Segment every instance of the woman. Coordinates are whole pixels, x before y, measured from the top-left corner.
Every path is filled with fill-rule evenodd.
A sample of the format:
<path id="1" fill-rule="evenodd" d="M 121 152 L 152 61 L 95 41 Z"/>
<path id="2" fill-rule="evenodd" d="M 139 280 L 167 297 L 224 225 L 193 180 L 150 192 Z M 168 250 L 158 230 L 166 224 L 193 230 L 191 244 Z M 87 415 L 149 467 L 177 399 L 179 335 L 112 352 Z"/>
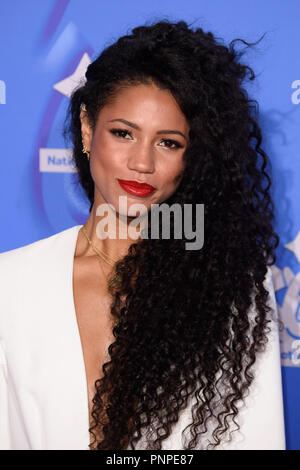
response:
<path id="1" fill-rule="evenodd" d="M 269 192 L 271 181 L 265 169 L 267 157 L 261 147 L 261 133 L 253 113 L 255 109 L 242 86 L 242 81 L 252 69 L 241 63 L 233 42 L 227 47 L 218 43 L 212 34 L 199 28 L 193 31 L 183 20 L 177 23 L 162 21 L 150 26 L 138 27 L 103 51 L 87 70 L 87 82 L 73 91 L 64 136 L 71 136 L 79 180 L 90 202 L 90 215 L 84 226 L 78 225 L 35 243 L 0 254 L 2 282 L 0 333 L 2 357 L 1 400 L 1 448 L 52 449 L 283 449 L 285 445 L 276 306 L 270 267 L 276 261 L 275 252 L 279 239 L 272 226 L 273 205 Z M 141 203 L 140 226 L 151 228 L 152 204 L 204 205 L 205 241 L 201 249 L 186 249 L 186 238 L 174 236 L 174 220 L 170 218 L 170 238 L 121 235 L 134 219 L 135 203 Z M 111 225 L 105 239 L 103 204 L 107 204 L 109 215 L 118 222 L 116 234 Z M 127 207 L 120 206 L 121 196 L 126 199 Z M 194 212 L 190 225 L 198 224 Z"/>

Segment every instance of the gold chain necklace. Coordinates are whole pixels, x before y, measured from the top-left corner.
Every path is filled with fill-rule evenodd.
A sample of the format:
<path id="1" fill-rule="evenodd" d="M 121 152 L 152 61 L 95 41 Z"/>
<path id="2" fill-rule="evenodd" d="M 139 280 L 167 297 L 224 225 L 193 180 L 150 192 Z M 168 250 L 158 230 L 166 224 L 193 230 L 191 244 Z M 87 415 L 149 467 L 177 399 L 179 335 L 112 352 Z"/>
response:
<path id="1" fill-rule="evenodd" d="M 83 225 L 82 229 L 90 245 L 95 253 L 103 259 L 111 266 L 113 267 L 114 265 L 118 260 L 114 259 L 115 258 L 110 257 L 104 252 L 96 248 L 93 244 L 88 236 L 87 232 L 84 226 Z M 113 263 L 109 262 L 112 261 Z M 108 261 L 109 260 L 111 261 Z"/>
<path id="2" fill-rule="evenodd" d="M 115 264 L 118 260 L 114 259 L 110 257 L 104 252 L 96 248 L 93 244 L 88 235 L 84 226 L 83 225 L 82 229 L 85 236 L 89 244 L 96 255 L 102 259 L 113 268 Z M 115 273 L 109 282 L 109 285 L 114 288 L 118 288 L 121 284 L 122 279 L 120 275 L 116 273 Z"/>

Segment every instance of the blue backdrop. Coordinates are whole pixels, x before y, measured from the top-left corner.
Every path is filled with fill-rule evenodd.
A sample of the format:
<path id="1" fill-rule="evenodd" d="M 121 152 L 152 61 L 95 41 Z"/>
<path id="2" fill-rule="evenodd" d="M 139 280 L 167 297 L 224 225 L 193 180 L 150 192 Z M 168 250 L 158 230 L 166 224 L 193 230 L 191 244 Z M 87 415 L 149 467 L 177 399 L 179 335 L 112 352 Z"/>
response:
<path id="1" fill-rule="evenodd" d="M 271 159 L 273 182 L 272 193 L 276 208 L 275 227 L 281 238 L 276 266 L 272 269 L 279 314 L 285 325 L 280 337 L 287 445 L 287 449 L 300 449 L 300 405 L 299 401 L 300 369 L 300 221 L 299 201 L 300 191 L 297 183 L 300 179 L 299 149 L 300 139 L 300 67 L 299 52 L 300 30 L 300 0 L 254 0 L 248 2 L 237 0 L 176 0 L 143 2 L 136 0 L 112 0 L 108 3 L 97 0 L 29 0 L 0 3 L 0 86 L 1 179 L 0 192 L 1 216 L 0 251 L 9 250 L 51 235 L 71 226 L 84 223 L 88 216 L 88 202 L 74 182 L 74 170 L 70 162 L 70 150 L 65 148 L 61 132 L 70 93 L 82 77 L 89 62 L 95 59 L 101 49 L 135 26 L 164 18 L 176 21 L 182 19 L 213 33 L 227 43 L 233 38 L 241 38 L 253 42 L 266 33 L 259 45 L 249 50 L 243 60 L 248 62 L 258 76 L 255 83 L 247 86 L 249 94 L 259 102 L 260 122 L 263 132 L 263 147 Z"/>

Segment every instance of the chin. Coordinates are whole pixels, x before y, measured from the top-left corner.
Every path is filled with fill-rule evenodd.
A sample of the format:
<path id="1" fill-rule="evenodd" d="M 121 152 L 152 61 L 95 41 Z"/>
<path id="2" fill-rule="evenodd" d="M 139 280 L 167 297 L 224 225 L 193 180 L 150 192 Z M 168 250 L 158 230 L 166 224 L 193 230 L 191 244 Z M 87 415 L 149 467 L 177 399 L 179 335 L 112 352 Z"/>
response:
<path id="1" fill-rule="evenodd" d="M 129 205 L 129 206 L 127 211 L 117 211 L 120 216 L 123 217 L 127 217 L 133 219 L 147 214 L 149 211 L 148 207 L 147 207 L 142 210 L 141 211 L 138 207 L 134 207 L 134 205 L 133 204 Z"/>

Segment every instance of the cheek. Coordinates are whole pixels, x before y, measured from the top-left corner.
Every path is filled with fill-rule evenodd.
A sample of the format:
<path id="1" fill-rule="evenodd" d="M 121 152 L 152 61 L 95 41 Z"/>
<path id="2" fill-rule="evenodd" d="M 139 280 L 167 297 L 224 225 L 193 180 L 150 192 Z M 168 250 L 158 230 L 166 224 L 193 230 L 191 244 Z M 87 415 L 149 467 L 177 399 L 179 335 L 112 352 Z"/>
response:
<path id="1" fill-rule="evenodd" d="M 122 155 L 120 155 L 120 151 L 118 151 L 117 146 L 110 142 L 106 142 L 103 138 L 102 141 L 97 144 L 94 149 L 92 163 L 94 167 L 95 172 L 97 172 L 97 169 L 105 170 L 106 173 L 114 172 L 120 167 L 122 159 Z"/>
<path id="2" fill-rule="evenodd" d="M 164 179 L 167 184 L 173 185 L 177 185 L 181 178 L 183 173 L 184 167 L 183 161 L 181 159 L 179 163 L 178 160 L 176 163 L 170 164 L 164 170 Z"/>
<path id="3" fill-rule="evenodd" d="M 177 186 L 179 184 L 183 174 L 183 168 L 178 174 L 175 179 L 174 182 L 175 185 Z"/>

